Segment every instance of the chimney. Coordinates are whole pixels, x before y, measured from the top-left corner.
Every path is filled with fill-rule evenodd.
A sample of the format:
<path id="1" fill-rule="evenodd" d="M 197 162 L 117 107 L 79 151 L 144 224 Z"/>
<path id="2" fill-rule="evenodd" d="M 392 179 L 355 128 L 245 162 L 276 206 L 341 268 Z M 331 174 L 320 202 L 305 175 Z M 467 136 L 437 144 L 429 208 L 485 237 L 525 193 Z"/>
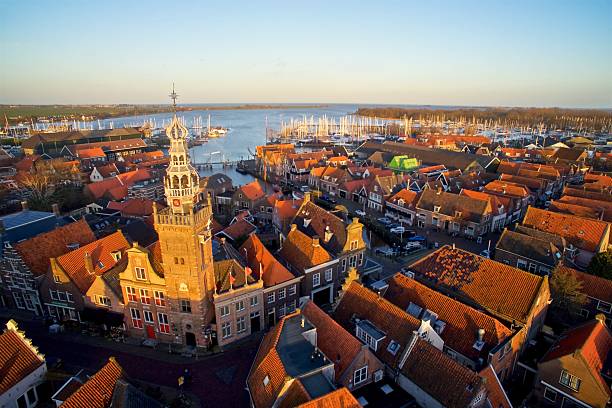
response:
<path id="1" fill-rule="evenodd" d="M 28 206 L 28 202 L 24 200 L 25 201 L 21 201 L 22 212 L 23 211 L 27 211 L 29 209 Z"/>
<path id="2" fill-rule="evenodd" d="M 297 229 L 297 225 L 295 224 L 291 224 L 291 228 L 290 229 L 291 231 L 295 231 Z"/>
<path id="3" fill-rule="evenodd" d="M 54 214 L 56 217 L 60 217 L 61 213 L 60 212 L 59 204 L 55 203 L 53 204 L 52 205 L 52 210 Z"/>
<path id="4" fill-rule="evenodd" d="M 596 313 L 595 320 L 596 320 L 605 326 L 606 326 L 606 318 L 604 314 L 602 313 L 598 313 L 597 315 Z"/>
<path id="5" fill-rule="evenodd" d="M 304 200 L 303 198 L 304 203 L 309 202 L 311 198 L 311 193 L 309 192 L 305 192 L 304 195 Z"/>
<path id="6" fill-rule="evenodd" d="M 319 237 L 317 236 L 313 236 L 312 239 L 312 243 L 313 247 L 318 247 L 320 245 L 319 242 Z"/>
<path id="7" fill-rule="evenodd" d="M 93 260 L 90 253 L 89 252 L 85 252 L 84 257 L 86 271 L 91 274 L 92 274 L 95 272 L 93 262 Z"/>
<path id="8" fill-rule="evenodd" d="M 485 331 L 483 328 L 479 328 L 478 331 L 478 341 L 481 342 L 482 342 L 484 337 Z"/>

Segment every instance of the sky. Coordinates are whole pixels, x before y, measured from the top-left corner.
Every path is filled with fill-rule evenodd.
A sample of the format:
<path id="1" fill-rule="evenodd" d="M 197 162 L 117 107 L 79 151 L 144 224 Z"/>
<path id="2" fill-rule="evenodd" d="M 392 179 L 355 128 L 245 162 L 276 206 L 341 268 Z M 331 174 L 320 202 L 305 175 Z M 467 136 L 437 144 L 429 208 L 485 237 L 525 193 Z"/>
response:
<path id="1" fill-rule="evenodd" d="M 612 0 L 543 1 L 502 0 L 470 1 L 338 1 L 186 1 L 0 0 L 0 103 L 27 104 L 100 103 L 167 103 L 171 83 L 175 81 L 180 103 L 333 103 L 501 106 L 612 107 Z"/>

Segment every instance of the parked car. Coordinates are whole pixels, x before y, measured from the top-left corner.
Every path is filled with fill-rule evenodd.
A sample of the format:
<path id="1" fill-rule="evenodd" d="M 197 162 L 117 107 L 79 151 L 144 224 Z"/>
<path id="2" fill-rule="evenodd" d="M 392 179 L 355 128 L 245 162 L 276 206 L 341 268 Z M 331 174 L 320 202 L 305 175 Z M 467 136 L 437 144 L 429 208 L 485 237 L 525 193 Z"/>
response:
<path id="1" fill-rule="evenodd" d="M 426 241 L 426 238 L 422 236 L 418 235 L 416 235 L 409 238 L 408 239 L 409 242 L 422 242 Z"/>
<path id="2" fill-rule="evenodd" d="M 305 185 L 303 186 L 301 186 L 300 189 L 301 192 L 309 192 L 310 190 L 309 186 Z"/>
<path id="3" fill-rule="evenodd" d="M 390 229 L 390 232 L 396 234 L 403 234 L 405 230 L 406 229 L 402 226 L 397 226 Z"/>
<path id="4" fill-rule="evenodd" d="M 408 250 L 415 249 L 420 249 L 422 248 L 422 244 L 419 242 L 411 241 L 413 242 L 407 242 L 405 246 L 404 245 L 404 249 Z"/>
<path id="5" fill-rule="evenodd" d="M 385 217 L 381 217 L 383 218 L 378 218 L 377 221 L 381 224 L 385 225 L 386 226 L 391 224 L 392 222 L 391 220 Z"/>
<path id="6" fill-rule="evenodd" d="M 365 211 L 359 209 L 355 211 L 356 214 L 361 217 L 365 217 L 366 215 Z"/>
<path id="7" fill-rule="evenodd" d="M 377 254 L 388 256 L 391 256 L 396 255 L 397 251 L 393 249 L 388 247 L 383 247 L 385 248 L 377 248 L 375 251 L 376 255 Z"/>
<path id="8" fill-rule="evenodd" d="M 330 203 L 335 204 L 337 203 L 337 200 L 326 194 L 321 196 L 321 199 Z"/>

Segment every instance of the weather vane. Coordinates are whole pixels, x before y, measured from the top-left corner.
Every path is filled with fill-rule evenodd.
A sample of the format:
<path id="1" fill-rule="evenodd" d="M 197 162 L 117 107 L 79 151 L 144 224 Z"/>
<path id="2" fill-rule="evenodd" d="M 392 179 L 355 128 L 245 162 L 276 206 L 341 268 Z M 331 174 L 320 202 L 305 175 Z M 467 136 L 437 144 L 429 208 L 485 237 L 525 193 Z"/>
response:
<path id="1" fill-rule="evenodd" d="M 172 90 L 171 94 L 169 94 L 170 97 L 173 101 L 173 105 L 175 111 L 176 109 L 176 100 L 178 96 L 179 95 L 175 92 L 174 83 L 173 84 Z"/>

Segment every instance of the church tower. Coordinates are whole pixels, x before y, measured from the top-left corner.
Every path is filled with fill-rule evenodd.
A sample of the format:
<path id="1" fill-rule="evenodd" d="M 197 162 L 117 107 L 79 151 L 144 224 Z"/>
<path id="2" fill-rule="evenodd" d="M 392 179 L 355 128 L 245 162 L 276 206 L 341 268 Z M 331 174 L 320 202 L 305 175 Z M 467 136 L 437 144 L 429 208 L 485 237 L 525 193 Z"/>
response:
<path id="1" fill-rule="evenodd" d="M 178 119 L 176 113 L 176 95 L 174 87 L 170 95 L 173 100 L 174 114 L 166 133 L 170 140 L 170 161 L 164 181 L 165 193 L 168 207 L 160 210 L 154 207 L 154 225 L 159 237 L 166 288 L 166 298 L 170 306 L 169 317 L 176 342 L 191 346 L 205 346 L 209 340 L 209 325 L 214 316 L 214 307 L 212 303 L 215 282 L 214 277 L 210 223 L 212 215 L 212 208 L 208 197 L 203 198 L 199 185 L 199 175 L 190 162 L 187 138 L 188 130 Z"/>

